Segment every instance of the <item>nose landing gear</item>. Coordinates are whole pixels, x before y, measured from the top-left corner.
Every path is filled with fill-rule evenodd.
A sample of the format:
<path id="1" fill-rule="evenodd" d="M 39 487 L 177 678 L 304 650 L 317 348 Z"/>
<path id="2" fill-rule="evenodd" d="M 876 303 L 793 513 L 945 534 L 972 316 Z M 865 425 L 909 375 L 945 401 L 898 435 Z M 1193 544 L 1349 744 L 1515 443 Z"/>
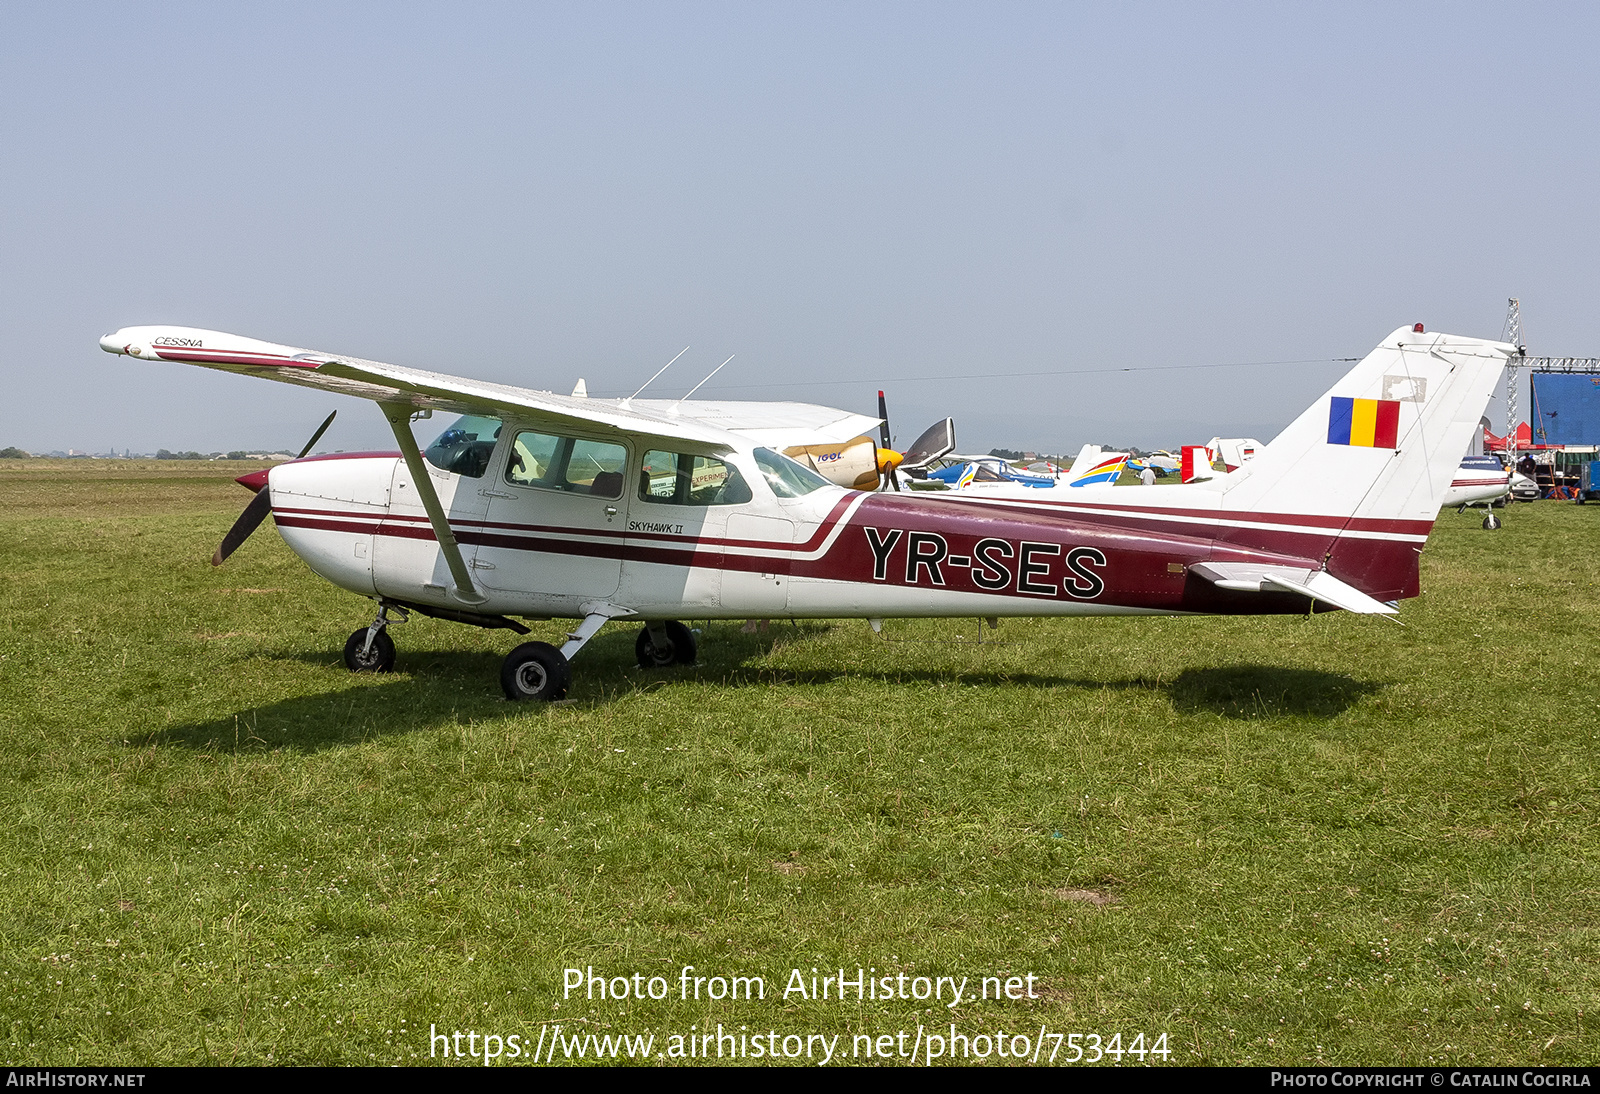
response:
<path id="1" fill-rule="evenodd" d="M 349 671 L 384 673 L 392 671 L 396 657 L 395 645 L 387 633 L 387 627 L 392 623 L 408 622 L 409 614 L 402 608 L 380 603 L 376 617 L 372 624 L 351 634 L 344 647 L 344 661 Z M 392 610 L 400 614 L 398 619 L 390 619 L 388 613 Z"/>

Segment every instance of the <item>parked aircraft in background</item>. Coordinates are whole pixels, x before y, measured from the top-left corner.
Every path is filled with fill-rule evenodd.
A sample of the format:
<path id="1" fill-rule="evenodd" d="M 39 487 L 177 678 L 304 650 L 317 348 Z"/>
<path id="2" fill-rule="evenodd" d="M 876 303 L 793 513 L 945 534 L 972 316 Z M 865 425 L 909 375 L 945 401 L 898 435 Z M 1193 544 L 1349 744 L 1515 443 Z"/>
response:
<path id="1" fill-rule="evenodd" d="M 1128 453 L 1107 451 L 1097 445 L 1085 444 L 1064 477 L 1064 485 L 1071 488 L 1105 485 L 1115 485 L 1127 465 Z"/>
<path id="2" fill-rule="evenodd" d="M 1181 447 L 1180 482 L 1185 484 L 1201 481 L 1207 481 L 1216 476 L 1213 453 L 1207 446 L 1197 445 L 1186 445 Z"/>
<path id="3" fill-rule="evenodd" d="M 1206 447 L 1215 461 L 1221 461 L 1226 471 L 1232 472 L 1251 460 L 1264 446 L 1258 441 L 1248 438 L 1219 438 L 1212 439 Z"/>
<path id="4" fill-rule="evenodd" d="M 864 493 L 838 487 L 768 445 L 766 412 L 746 404 L 658 405 L 555 395 L 186 327 L 134 326 L 103 337 L 103 350 L 148 362 L 182 362 L 374 400 L 390 424 L 400 451 L 293 460 L 245 481 L 260 491 L 217 551 L 220 562 L 270 511 L 285 542 L 323 578 L 377 603 L 376 618 L 349 636 L 344 660 L 355 671 L 386 671 L 396 661 L 389 626 L 412 611 L 482 627 L 527 632 L 520 619 L 577 619 L 563 646 L 527 641 L 507 654 L 499 680 L 512 699 L 554 699 L 567 692 L 573 657 L 612 619 L 642 623 L 634 647 L 642 667 L 694 661 L 695 640 L 681 618 L 985 617 L 1112 614 L 1280 614 L 1339 608 L 1363 614 L 1394 614 L 1398 600 L 1419 594 L 1419 556 L 1458 461 L 1501 372 L 1515 346 L 1426 332 L 1419 326 L 1398 329 L 1243 467 L 1207 482 L 1145 490 L 1097 488 L 975 492 Z M 462 415 L 422 452 L 409 422 L 421 410 Z M 779 403 L 809 428 L 838 420 L 839 411 Z M 1411 381 L 1414 398 L 1385 397 L 1396 377 Z"/>
<path id="5" fill-rule="evenodd" d="M 1056 475 L 1019 469 L 1000 456 L 966 456 L 949 454 L 937 462 L 942 465 L 927 471 L 923 478 L 928 481 L 959 489 L 988 484 L 1015 483 L 1031 487 L 1052 487 L 1058 482 Z"/>
<path id="6" fill-rule="evenodd" d="M 955 442 L 953 418 L 946 418 L 925 430 L 903 454 L 892 449 L 885 394 L 881 389 L 878 393 L 879 419 L 869 421 L 880 429 L 880 443 L 864 432 L 839 444 L 823 442 L 795 443 L 781 448 L 784 454 L 809 467 L 836 485 L 859 490 L 876 490 L 888 487 L 899 490 L 898 471 L 917 478 L 953 449 Z"/>
<path id="7" fill-rule="evenodd" d="M 1469 506 L 1481 506 L 1489 509 L 1484 518 L 1483 527 L 1487 530 L 1499 529 L 1501 522 L 1490 507 L 1511 495 L 1512 472 L 1503 466 L 1496 457 L 1489 455 L 1469 456 L 1463 459 L 1442 499 L 1442 508 L 1456 507 L 1460 511 Z"/>

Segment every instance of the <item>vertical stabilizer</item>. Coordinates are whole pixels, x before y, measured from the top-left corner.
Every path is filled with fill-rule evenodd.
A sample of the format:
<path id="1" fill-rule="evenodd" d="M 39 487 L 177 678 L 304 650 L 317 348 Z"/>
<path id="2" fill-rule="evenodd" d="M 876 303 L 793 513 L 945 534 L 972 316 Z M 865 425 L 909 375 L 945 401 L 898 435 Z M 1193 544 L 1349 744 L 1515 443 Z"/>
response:
<path id="1" fill-rule="evenodd" d="M 1198 481 L 1206 481 L 1216 476 L 1213 466 L 1211 450 L 1206 446 L 1200 445 L 1184 445 L 1181 449 L 1180 474 L 1182 484 Z"/>
<path id="2" fill-rule="evenodd" d="M 1269 521 L 1281 528 L 1326 529 L 1322 561 L 1327 571 L 1382 601 L 1416 594 L 1416 559 L 1507 360 L 1516 350 L 1508 344 L 1459 336 L 1424 333 L 1420 324 L 1395 331 L 1249 462 L 1228 478 L 1222 509 L 1256 526 L 1226 537 L 1242 542 L 1265 537 Z"/>

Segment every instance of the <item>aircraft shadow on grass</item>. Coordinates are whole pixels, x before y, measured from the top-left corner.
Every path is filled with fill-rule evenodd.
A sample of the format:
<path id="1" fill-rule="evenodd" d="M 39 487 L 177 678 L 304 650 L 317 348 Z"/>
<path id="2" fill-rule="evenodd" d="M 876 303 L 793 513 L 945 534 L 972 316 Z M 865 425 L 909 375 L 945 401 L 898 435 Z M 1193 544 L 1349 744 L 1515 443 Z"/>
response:
<path id="1" fill-rule="evenodd" d="M 570 705 L 589 710 L 679 681 L 709 682 L 724 688 L 816 687 L 848 679 L 879 679 L 891 684 L 1042 689 L 1089 692 L 1135 690 L 1165 693 L 1178 713 L 1244 719 L 1291 717 L 1331 719 L 1388 685 L 1324 671 L 1249 664 L 1184 670 L 1168 682 L 1147 674 L 1107 680 L 1037 672 L 886 668 L 796 669 L 751 663 L 774 646 L 772 637 L 725 643 L 713 662 L 664 671 L 639 671 L 632 663 L 632 640 L 620 636 L 591 644 L 589 684 L 576 693 Z M 205 721 L 176 725 L 130 738 L 130 745 L 165 745 L 227 752 L 284 749 L 309 752 L 431 729 L 448 720 L 492 721 L 545 712 L 547 706 L 504 701 L 481 682 L 496 669 L 500 654 L 490 651 L 418 651 L 402 659 L 400 672 L 351 687 L 281 700 Z M 328 653 L 305 651 L 289 658 L 318 666 L 330 664 Z"/>

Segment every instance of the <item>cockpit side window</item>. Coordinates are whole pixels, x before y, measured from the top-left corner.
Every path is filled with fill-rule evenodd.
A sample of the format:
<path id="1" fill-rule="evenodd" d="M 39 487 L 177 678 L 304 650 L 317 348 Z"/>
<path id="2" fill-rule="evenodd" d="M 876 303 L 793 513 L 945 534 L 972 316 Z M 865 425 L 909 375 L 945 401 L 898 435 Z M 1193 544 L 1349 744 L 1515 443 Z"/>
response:
<path id="1" fill-rule="evenodd" d="M 512 485 L 550 489 L 614 499 L 622 496 L 628 450 L 623 446 L 606 442 L 544 434 L 532 431 L 520 431 L 514 439 L 506 468 L 506 481 Z"/>
<path id="2" fill-rule="evenodd" d="M 485 474 L 502 426 L 498 419 L 470 415 L 459 418 L 428 446 L 424 454 L 429 463 L 444 471 L 472 478 L 480 478 Z"/>

